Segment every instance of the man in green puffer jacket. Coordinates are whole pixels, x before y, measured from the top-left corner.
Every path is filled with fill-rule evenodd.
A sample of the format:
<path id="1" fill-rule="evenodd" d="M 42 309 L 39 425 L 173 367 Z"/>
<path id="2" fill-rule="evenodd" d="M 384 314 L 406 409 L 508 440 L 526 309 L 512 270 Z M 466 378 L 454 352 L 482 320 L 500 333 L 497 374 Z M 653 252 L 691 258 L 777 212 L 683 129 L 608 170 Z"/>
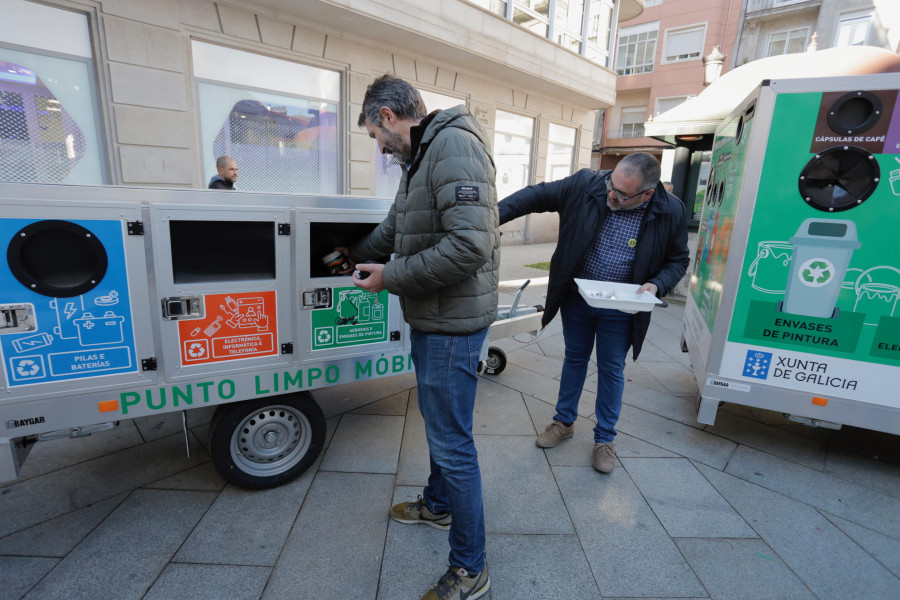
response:
<path id="1" fill-rule="evenodd" d="M 387 74 L 368 86 L 359 120 L 386 155 L 391 153 L 404 169 L 397 195 L 386 219 L 373 232 L 350 247 L 348 257 L 365 278 L 353 277 L 354 284 L 373 293 L 385 289 L 398 296 L 411 332 L 411 353 L 416 371 L 419 407 L 424 419 L 430 455 L 431 475 L 420 499 L 392 506 L 390 517 L 401 523 L 424 523 L 440 529 L 449 529 L 450 568 L 422 600 L 476 599 L 488 591 L 490 582 L 484 556 L 485 534 L 480 471 L 472 431 L 478 359 L 489 325 L 496 319 L 499 260 L 499 218 L 496 204 L 495 171 L 484 129 L 463 105 L 425 115 L 425 106 L 416 88 Z M 395 257 L 386 264 L 357 264 L 393 253 Z"/>

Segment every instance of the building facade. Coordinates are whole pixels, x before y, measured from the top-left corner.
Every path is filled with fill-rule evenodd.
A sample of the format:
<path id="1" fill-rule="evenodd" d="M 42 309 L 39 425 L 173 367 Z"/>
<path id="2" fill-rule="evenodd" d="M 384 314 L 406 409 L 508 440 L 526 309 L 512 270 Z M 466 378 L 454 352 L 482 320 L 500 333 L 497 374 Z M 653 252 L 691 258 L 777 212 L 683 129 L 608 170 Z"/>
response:
<path id="1" fill-rule="evenodd" d="M 500 198 L 526 185 L 562 176 L 589 165 L 595 110 L 614 104 L 616 75 L 609 65 L 617 20 L 641 13 L 645 0 L 519 0 L 512 2 L 450 0 L 439 3 L 331 0 L 260 0 L 253 3 L 201 0 L 4 0 L 0 43 L 0 180 L 204 188 L 215 171 L 215 158 L 226 153 L 238 160 L 238 189 L 281 192 L 393 197 L 400 174 L 399 167 L 378 153 L 374 142 L 356 123 L 367 84 L 387 72 L 412 82 L 422 93 L 429 110 L 465 104 L 492 135 Z M 504 244 L 555 240 L 554 220 L 536 216 L 505 226 Z"/>

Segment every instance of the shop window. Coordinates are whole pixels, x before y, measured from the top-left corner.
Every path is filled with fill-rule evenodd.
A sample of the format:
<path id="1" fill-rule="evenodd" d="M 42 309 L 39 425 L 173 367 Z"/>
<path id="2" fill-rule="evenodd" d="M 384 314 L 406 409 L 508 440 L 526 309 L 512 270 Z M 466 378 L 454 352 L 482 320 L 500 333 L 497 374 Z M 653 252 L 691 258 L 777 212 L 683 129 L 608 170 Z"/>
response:
<path id="1" fill-rule="evenodd" d="M 94 184 L 105 183 L 105 153 L 99 133 L 95 79 L 93 73 L 88 21 L 85 15 L 20 0 L 6 0 L 0 22 L 0 157 L 0 181 Z"/>
<path id="2" fill-rule="evenodd" d="M 666 63 L 700 59 L 703 50 L 706 28 L 706 24 L 693 26 L 679 29 L 666 30 L 666 36 L 665 47 L 663 55 L 663 62 Z"/>
<path id="3" fill-rule="evenodd" d="M 659 22 L 654 22 L 621 29 L 619 33 L 616 58 L 616 72 L 620 75 L 628 75 L 653 72 Z"/>
<path id="4" fill-rule="evenodd" d="M 494 156 L 497 173 L 496 186 L 498 201 L 513 193 L 531 184 L 532 151 L 535 120 L 533 118 L 497 110 L 495 118 Z"/>
<path id="5" fill-rule="evenodd" d="M 338 108 L 340 80 L 338 73 L 291 62 L 194 41 L 192 45 L 204 169 L 206 182 L 216 174 L 215 163 L 217 156 L 228 155 L 235 159 L 239 168 L 236 188 L 244 190 L 290 193 L 333 194 L 341 192 L 341 182 Z"/>
<path id="6" fill-rule="evenodd" d="M 576 129 L 560 125 L 550 122 L 549 127 L 548 149 L 547 156 L 547 167 L 545 181 L 552 181 L 564 178 L 572 173 L 575 156 Z"/>

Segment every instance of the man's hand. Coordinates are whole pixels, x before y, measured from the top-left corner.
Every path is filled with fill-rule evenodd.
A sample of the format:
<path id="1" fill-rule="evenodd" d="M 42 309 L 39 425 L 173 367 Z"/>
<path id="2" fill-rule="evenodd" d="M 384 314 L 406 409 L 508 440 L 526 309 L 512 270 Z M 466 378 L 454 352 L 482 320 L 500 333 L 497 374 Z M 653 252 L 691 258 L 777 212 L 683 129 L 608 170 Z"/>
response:
<path id="1" fill-rule="evenodd" d="M 637 295 L 639 295 L 645 291 L 649 291 L 653 296 L 657 296 L 658 292 L 658 288 L 656 284 L 650 283 L 649 282 L 642 285 L 636 292 Z"/>
<path id="2" fill-rule="evenodd" d="M 384 265 L 376 263 L 372 264 L 366 263 L 361 263 L 356 265 L 357 270 L 361 272 L 366 272 L 370 275 L 364 279 L 360 279 L 354 275 L 353 280 L 354 285 L 370 292 L 377 293 L 385 289 L 383 277 L 383 273 Z"/>
<path id="3" fill-rule="evenodd" d="M 348 263 L 349 263 L 350 267 L 345 270 L 338 271 L 338 274 L 343 275 L 351 273 L 355 268 L 355 264 L 349 256 L 349 248 L 342 246 L 335 246 L 334 250 L 341 253 L 346 258 Z"/>

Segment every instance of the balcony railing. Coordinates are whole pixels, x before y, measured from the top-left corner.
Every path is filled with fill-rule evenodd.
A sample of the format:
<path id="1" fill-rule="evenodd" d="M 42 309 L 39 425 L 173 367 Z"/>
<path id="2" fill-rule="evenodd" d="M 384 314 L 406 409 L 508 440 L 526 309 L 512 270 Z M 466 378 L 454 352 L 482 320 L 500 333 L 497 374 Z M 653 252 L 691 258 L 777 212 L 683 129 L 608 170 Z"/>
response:
<path id="1" fill-rule="evenodd" d="M 821 0 L 749 0 L 747 6 L 746 13 L 748 14 L 791 6 L 812 5 L 817 5 L 821 4 Z"/>
<path id="2" fill-rule="evenodd" d="M 631 127 L 614 130 L 609 130 L 607 133 L 607 138 L 638 138 L 646 136 L 642 125 L 641 127 Z"/>

